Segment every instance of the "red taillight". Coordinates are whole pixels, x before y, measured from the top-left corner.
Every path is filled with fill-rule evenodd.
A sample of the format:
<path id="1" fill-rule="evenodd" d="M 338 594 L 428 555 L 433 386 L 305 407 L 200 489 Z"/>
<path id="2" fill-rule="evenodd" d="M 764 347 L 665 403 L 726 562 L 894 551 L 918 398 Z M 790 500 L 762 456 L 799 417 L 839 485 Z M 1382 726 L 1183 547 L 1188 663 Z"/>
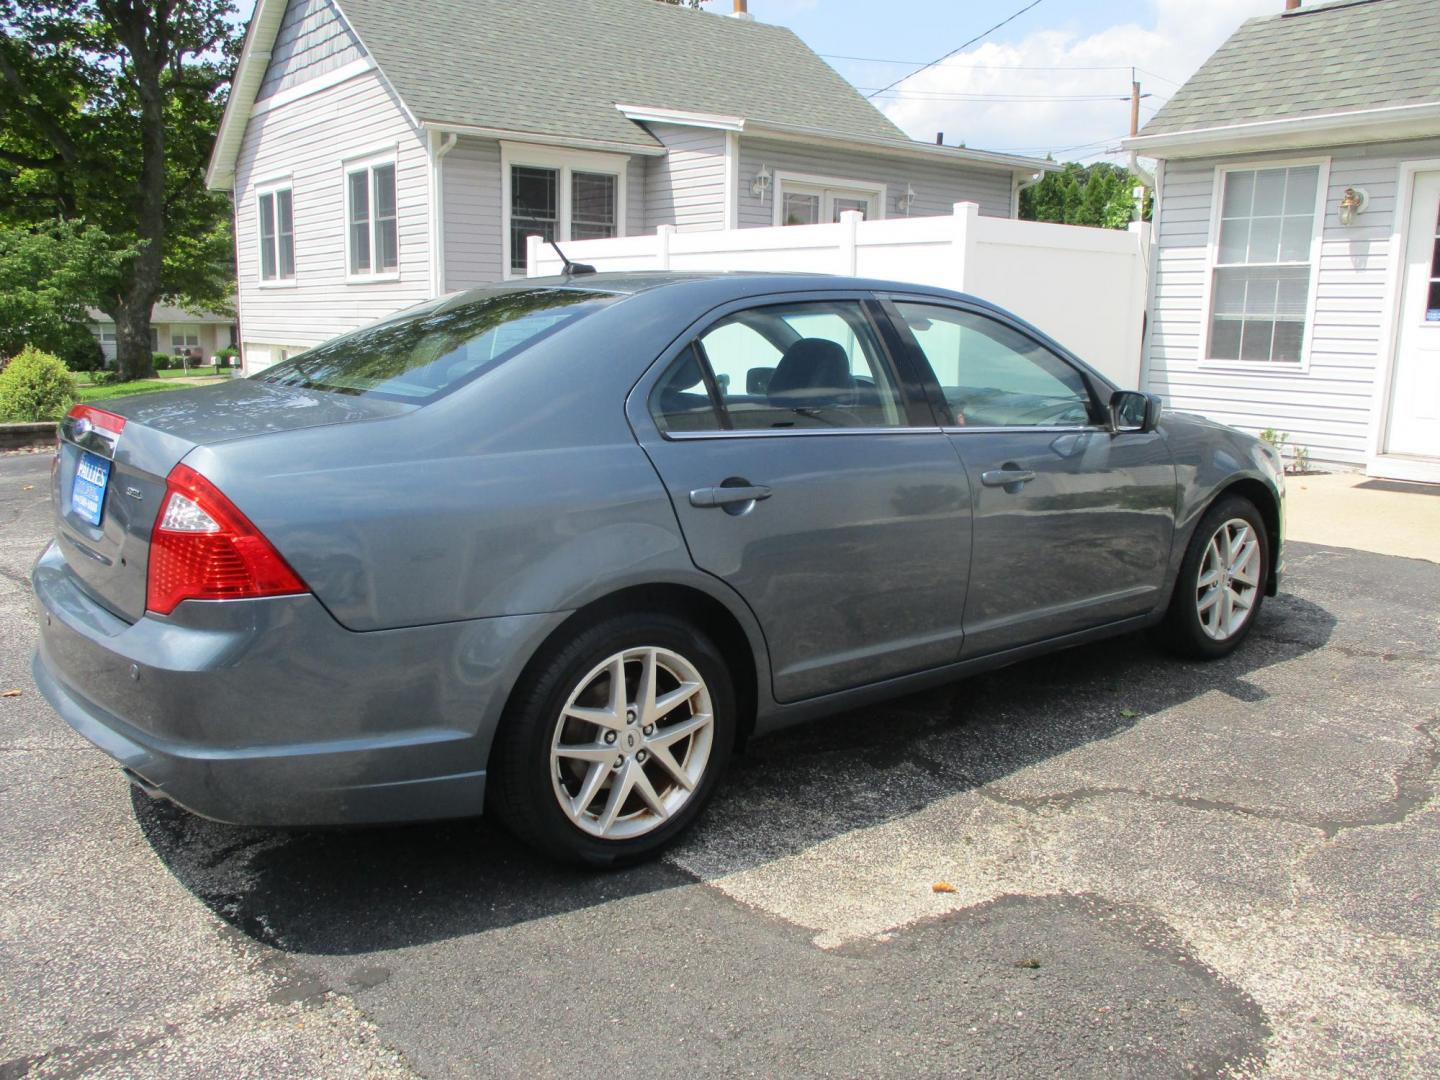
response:
<path id="1" fill-rule="evenodd" d="M 189 466 L 179 463 L 167 477 L 167 490 L 159 510 L 151 537 L 147 589 L 147 610 L 168 615 L 184 599 L 235 599 L 305 593 L 309 589 L 262 534 L 215 485 Z"/>
<path id="2" fill-rule="evenodd" d="M 72 407 L 68 414 L 69 418 L 87 420 L 93 427 L 117 436 L 122 432 L 126 424 L 126 418 L 91 405 L 80 403 Z"/>

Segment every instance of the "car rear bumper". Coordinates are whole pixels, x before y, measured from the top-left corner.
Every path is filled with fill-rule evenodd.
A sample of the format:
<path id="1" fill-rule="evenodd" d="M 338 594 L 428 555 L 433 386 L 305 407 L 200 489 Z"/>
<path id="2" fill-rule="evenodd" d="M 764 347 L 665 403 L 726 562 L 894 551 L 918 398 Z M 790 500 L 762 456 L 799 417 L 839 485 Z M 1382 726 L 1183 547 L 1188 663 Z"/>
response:
<path id="1" fill-rule="evenodd" d="M 475 815 L 483 808 L 486 757 L 504 701 L 525 660 L 564 614 L 516 616 L 359 634 L 340 627 L 312 595 L 237 601 L 185 602 L 170 620 L 148 616 L 130 625 L 83 593 L 53 545 L 37 562 L 31 578 L 40 607 L 40 641 L 32 666 L 37 687 L 68 724 L 115 760 L 146 790 L 215 820 L 256 825 L 365 824 Z"/>

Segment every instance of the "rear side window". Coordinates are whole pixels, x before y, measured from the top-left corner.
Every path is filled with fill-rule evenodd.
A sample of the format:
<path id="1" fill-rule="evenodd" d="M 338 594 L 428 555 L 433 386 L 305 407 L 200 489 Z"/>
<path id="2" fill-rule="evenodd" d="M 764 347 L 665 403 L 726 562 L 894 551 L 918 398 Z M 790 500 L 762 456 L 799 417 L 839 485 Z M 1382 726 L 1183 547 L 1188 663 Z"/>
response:
<path id="1" fill-rule="evenodd" d="M 450 300 L 381 322 L 327 342 L 255 376 L 257 381 L 360 396 L 372 396 L 417 403 L 433 400 L 516 355 L 543 338 L 617 299 L 613 294 L 575 289 L 508 289 Z"/>
<path id="2" fill-rule="evenodd" d="M 862 427 L 902 427 L 907 423 L 903 401 L 873 325 L 859 301 L 839 300 L 761 306 L 729 315 L 709 327 L 663 377 L 650 402 L 658 424 L 666 431 L 751 430 Z"/>

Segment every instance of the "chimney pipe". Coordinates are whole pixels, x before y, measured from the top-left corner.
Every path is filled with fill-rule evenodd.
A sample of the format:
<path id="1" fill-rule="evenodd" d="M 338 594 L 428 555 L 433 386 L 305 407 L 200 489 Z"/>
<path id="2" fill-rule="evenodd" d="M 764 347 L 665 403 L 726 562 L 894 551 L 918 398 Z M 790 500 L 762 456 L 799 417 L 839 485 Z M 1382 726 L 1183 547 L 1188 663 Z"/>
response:
<path id="1" fill-rule="evenodd" d="M 1301 5 L 1301 0 L 1285 0 L 1285 11 L 1294 11 L 1299 9 Z M 743 2 L 743 0 L 737 0 L 737 3 Z"/>
<path id="2" fill-rule="evenodd" d="M 943 132 L 937 132 L 935 140 L 936 145 L 943 145 Z"/>
<path id="3" fill-rule="evenodd" d="M 745 21 L 753 21 L 753 17 L 748 11 L 748 0 L 733 0 L 733 6 L 732 17 Z"/>

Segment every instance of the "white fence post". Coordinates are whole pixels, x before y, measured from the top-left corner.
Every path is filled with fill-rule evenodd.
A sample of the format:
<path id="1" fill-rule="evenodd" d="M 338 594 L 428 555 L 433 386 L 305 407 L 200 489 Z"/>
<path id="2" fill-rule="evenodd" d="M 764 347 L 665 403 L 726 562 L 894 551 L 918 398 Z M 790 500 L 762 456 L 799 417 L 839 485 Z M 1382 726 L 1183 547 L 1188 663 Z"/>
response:
<path id="1" fill-rule="evenodd" d="M 956 283 L 950 287 L 962 292 L 969 290 L 973 274 L 972 260 L 975 252 L 975 224 L 979 215 L 979 207 L 976 202 L 956 202 L 953 207 L 954 232 L 952 241 L 956 270 Z"/>
<path id="2" fill-rule="evenodd" d="M 657 227 L 656 233 L 657 243 L 657 262 L 659 270 L 670 270 L 670 246 L 671 236 L 676 232 L 676 227 L 672 224 L 662 224 Z"/>
<path id="3" fill-rule="evenodd" d="M 858 229 L 864 215 L 858 210 L 842 211 L 840 216 L 841 236 L 838 252 L 839 256 L 840 273 L 849 276 L 855 276 L 858 267 L 857 248 Z"/>

